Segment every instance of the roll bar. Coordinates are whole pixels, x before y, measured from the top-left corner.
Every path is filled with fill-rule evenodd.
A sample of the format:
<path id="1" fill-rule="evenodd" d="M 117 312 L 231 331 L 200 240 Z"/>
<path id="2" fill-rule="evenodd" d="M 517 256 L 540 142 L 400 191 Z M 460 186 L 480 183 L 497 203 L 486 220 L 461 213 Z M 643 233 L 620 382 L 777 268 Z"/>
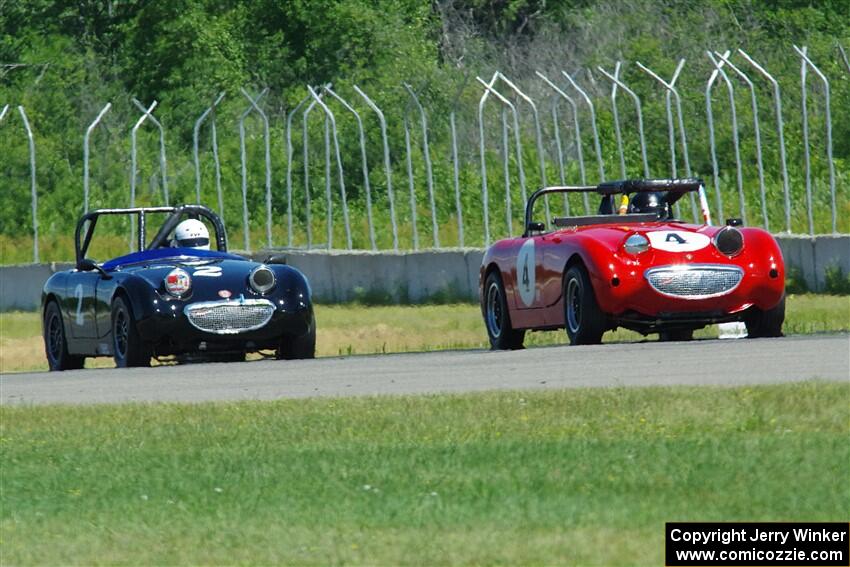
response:
<path id="1" fill-rule="evenodd" d="M 169 233 L 174 230 L 184 216 L 193 217 L 203 217 L 213 225 L 217 251 L 227 252 L 226 231 L 220 217 L 210 209 L 201 205 L 189 204 L 172 207 L 147 207 L 98 209 L 84 214 L 78 222 L 75 232 L 75 253 L 77 266 L 84 258 L 92 239 L 97 221 L 100 216 L 111 215 L 136 215 L 138 219 L 138 251 L 156 248 L 163 244 Z M 146 216 L 150 213 L 170 213 L 166 220 L 155 236 L 150 245 L 145 248 L 144 244 L 146 236 Z M 83 230 L 86 222 L 90 222 L 87 228 L 83 237 Z"/>
<path id="2" fill-rule="evenodd" d="M 704 193 L 704 181 L 697 178 L 684 178 L 682 179 L 634 179 L 606 181 L 594 186 L 557 186 L 547 187 L 537 190 L 530 196 L 526 205 L 525 216 L 525 229 L 522 237 L 528 237 L 530 230 L 534 203 L 541 196 L 554 193 L 584 193 L 593 192 L 603 196 L 643 192 L 652 192 L 661 191 L 665 192 L 664 201 L 671 206 L 685 194 L 689 192 L 696 191 L 700 193 L 700 201 L 705 222 L 710 224 L 710 217 Z"/>

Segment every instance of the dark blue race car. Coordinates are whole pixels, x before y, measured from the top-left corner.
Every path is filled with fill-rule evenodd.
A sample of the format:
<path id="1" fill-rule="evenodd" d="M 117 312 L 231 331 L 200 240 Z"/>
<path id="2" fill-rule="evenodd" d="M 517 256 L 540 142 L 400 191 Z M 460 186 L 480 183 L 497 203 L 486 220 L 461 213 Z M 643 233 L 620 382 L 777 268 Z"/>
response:
<path id="1" fill-rule="evenodd" d="M 303 274 L 273 256 L 261 264 L 227 252 L 225 228 L 218 215 L 200 204 L 171 207 L 96 210 L 81 217 L 75 233 L 76 269 L 55 273 L 45 284 L 42 296 L 43 329 L 46 356 L 51 370 L 82 369 L 86 357 L 113 356 L 118 367 L 149 366 L 152 357 L 230 361 L 244 360 L 246 353 L 272 349 L 280 360 L 314 358 L 316 329 L 309 283 Z M 100 264 L 87 257 L 98 220 L 108 215 L 129 215 L 137 225 L 138 250 Z M 148 220 L 165 215 L 165 221 L 146 246 L 146 229 Z M 213 229 L 215 250 L 210 250 L 209 225 Z"/>

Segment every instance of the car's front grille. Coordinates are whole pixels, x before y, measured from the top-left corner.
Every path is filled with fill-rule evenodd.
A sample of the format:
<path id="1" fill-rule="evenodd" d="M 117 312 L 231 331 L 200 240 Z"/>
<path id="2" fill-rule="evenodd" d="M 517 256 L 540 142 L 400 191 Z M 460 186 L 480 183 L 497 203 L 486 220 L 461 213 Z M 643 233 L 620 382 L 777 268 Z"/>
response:
<path id="1" fill-rule="evenodd" d="M 700 299 L 723 295 L 732 291 L 739 285 L 743 276 L 743 270 L 737 266 L 704 264 L 666 266 L 649 269 L 645 272 L 646 279 L 654 289 L 663 295 L 687 299 Z"/>
<path id="2" fill-rule="evenodd" d="M 204 302 L 193 304 L 186 307 L 184 311 L 190 323 L 199 330 L 217 334 L 235 334 L 260 328 L 267 324 L 274 312 L 274 306 L 270 301 L 263 299 L 250 299 L 246 300 L 235 300 Z"/>

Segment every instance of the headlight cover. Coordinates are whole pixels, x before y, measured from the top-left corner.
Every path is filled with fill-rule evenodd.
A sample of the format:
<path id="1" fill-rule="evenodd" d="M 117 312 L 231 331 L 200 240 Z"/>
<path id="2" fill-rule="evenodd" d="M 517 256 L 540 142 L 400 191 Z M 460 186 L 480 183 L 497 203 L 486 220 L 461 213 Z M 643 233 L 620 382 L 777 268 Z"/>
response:
<path id="1" fill-rule="evenodd" d="M 254 269 L 249 275 L 249 283 L 254 291 L 260 294 L 266 294 L 274 288 L 276 284 L 276 280 L 274 272 L 265 265 L 261 265 Z"/>
<path id="2" fill-rule="evenodd" d="M 623 247 L 625 251 L 631 254 L 639 254 L 648 250 L 649 248 L 649 240 L 644 236 L 640 234 L 633 234 L 625 240 Z"/>
<path id="3" fill-rule="evenodd" d="M 164 286 L 167 292 L 171 295 L 179 298 L 188 294 L 191 289 L 192 282 L 191 277 L 188 272 L 180 268 L 175 268 L 168 273 L 164 279 Z"/>
<path id="4" fill-rule="evenodd" d="M 725 226 L 714 235 L 713 242 L 716 249 L 726 256 L 733 257 L 737 255 L 742 251 L 744 244 L 743 235 L 741 231 L 731 226 Z"/>

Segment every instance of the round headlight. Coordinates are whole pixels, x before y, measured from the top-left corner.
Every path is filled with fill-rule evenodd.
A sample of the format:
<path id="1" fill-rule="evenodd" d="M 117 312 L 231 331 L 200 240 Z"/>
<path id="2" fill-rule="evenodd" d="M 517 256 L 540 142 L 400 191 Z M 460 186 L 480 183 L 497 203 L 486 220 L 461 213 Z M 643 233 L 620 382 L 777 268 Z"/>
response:
<path id="1" fill-rule="evenodd" d="M 638 254 L 647 251 L 649 248 L 649 242 L 647 238 L 639 234 L 633 234 L 627 238 L 624 244 L 625 251 L 631 254 Z"/>
<path id="2" fill-rule="evenodd" d="M 191 276 L 184 270 L 180 268 L 175 268 L 168 273 L 164 279 L 164 287 L 168 293 L 176 297 L 181 297 L 187 294 L 191 288 Z"/>
<path id="3" fill-rule="evenodd" d="M 252 271 L 249 276 L 249 282 L 252 288 L 258 293 L 263 294 L 267 293 L 275 287 L 276 279 L 273 271 L 264 265 L 261 265 Z"/>
<path id="4" fill-rule="evenodd" d="M 730 256 L 734 256 L 740 253 L 744 246 L 743 236 L 740 230 L 730 226 L 726 226 L 716 233 L 713 240 L 716 248 L 725 255 Z"/>

